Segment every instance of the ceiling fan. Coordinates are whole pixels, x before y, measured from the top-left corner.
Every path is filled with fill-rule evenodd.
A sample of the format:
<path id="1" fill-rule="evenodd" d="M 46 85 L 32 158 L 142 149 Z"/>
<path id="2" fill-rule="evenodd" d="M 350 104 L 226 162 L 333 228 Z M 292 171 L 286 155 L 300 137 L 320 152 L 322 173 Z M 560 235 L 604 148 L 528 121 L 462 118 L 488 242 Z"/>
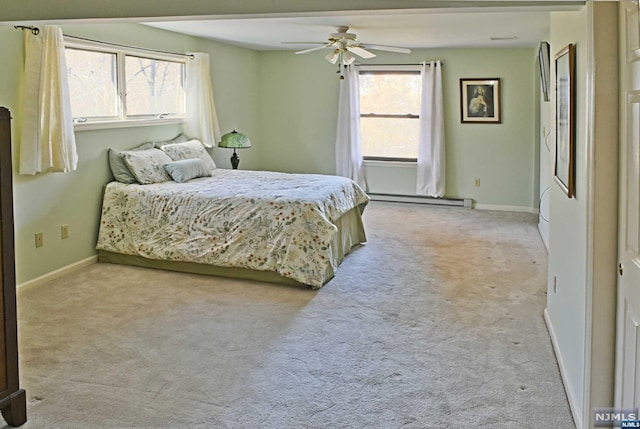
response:
<path id="1" fill-rule="evenodd" d="M 353 63 L 357 56 L 364 59 L 374 58 L 376 55 L 369 50 L 385 51 L 410 54 L 410 49 L 384 45 L 378 45 L 361 43 L 357 39 L 356 34 L 349 32 L 349 27 L 345 26 L 341 26 L 337 28 L 337 32 L 329 34 L 328 42 L 310 42 L 313 43 L 319 43 L 322 45 L 316 47 L 295 52 L 295 54 L 304 54 L 324 49 L 332 49 L 326 56 L 326 60 L 333 64 L 340 62 L 340 64 L 349 65 Z"/>

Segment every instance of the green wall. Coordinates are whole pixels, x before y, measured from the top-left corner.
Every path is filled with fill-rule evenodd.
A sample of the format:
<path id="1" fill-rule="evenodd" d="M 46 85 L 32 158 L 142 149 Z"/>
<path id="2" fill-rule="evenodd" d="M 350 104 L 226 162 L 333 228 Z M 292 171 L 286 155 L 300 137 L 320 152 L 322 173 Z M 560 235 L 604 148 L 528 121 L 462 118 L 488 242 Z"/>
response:
<path id="1" fill-rule="evenodd" d="M 528 209 L 537 207 L 537 193 L 538 169 L 535 164 L 538 148 L 536 137 L 535 94 L 536 50 L 532 48 L 516 49 L 445 49 L 415 50 L 409 55 L 381 53 L 366 64 L 385 63 L 416 63 L 432 59 L 440 59 L 444 62 L 443 75 L 447 163 L 447 196 L 473 198 L 479 204 Z M 282 171 L 335 173 L 335 152 L 336 114 L 339 80 L 334 67 L 323 59 L 324 52 L 299 55 L 281 51 L 259 52 L 260 64 L 260 134 L 264 148 L 262 168 Z M 460 124 L 459 78 L 497 78 L 501 78 L 502 124 Z M 415 194 L 415 168 L 368 166 L 366 170 L 370 192 L 386 193 Z M 475 178 L 480 178 L 481 187 L 475 187 Z"/>
<path id="2" fill-rule="evenodd" d="M 262 165 L 263 169 L 290 172 L 335 174 L 335 154 L 336 114 L 338 102 L 338 81 L 337 68 L 322 58 L 327 53 L 300 55 L 296 55 L 291 51 L 259 52 L 260 64 L 259 85 L 261 89 L 259 100 L 259 125 L 264 146 L 267 150 L 263 151 Z"/>
<path id="3" fill-rule="evenodd" d="M 587 88 L 588 29 L 589 22 L 587 8 L 579 12 L 552 12 L 551 17 L 550 43 L 552 57 L 570 42 L 576 44 L 576 112 L 575 197 L 570 199 L 550 177 L 550 229 L 548 267 L 547 304 L 548 322 L 556 339 L 558 360 L 563 363 L 563 377 L 568 397 L 575 414 L 582 415 L 582 404 L 585 386 L 585 353 L 587 273 L 590 269 L 587 262 L 588 212 L 588 158 L 587 127 L 589 123 L 586 110 Z M 552 92 L 549 116 L 555 118 L 555 92 Z M 549 142 L 555 142 L 555 128 L 551 127 Z M 555 68 L 551 67 L 551 81 L 555 83 Z M 552 144 L 552 159 L 555 159 L 555 146 Z M 547 173 L 553 176 L 553 168 Z"/>
<path id="4" fill-rule="evenodd" d="M 170 139 L 182 131 L 179 125 L 155 126 L 76 132 L 77 146 L 80 161 L 76 171 L 64 174 L 58 173 L 33 176 L 14 175 L 17 280 L 19 284 L 33 279 L 94 255 L 97 236 L 103 186 L 112 179 L 107 162 L 107 148 L 129 148 L 145 141 Z M 65 34 L 174 52 L 197 51 L 210 53 L 213 86 L 222 132 L 237 128 L 252 137 L 255 147 L 242 153 L 242 166 L 246 168 L 258 168 L 261 147 L 256 125 L 258 112 L 255 101 L 258 93 L 257 65 L 258 57 L 255 51 L 181 35 L 136 24 L 104 24 L 62 26 Z M 0 105 L 7 107 L 12 111 L 14 166 L 17 166 L 20 134 L 20 97 L 24 59 L 22 33 L 9 26 L 0 26 L 0 50 L 4 58 L 0 68 Z M 228 168 L 230 153 L 226 150 L 214 148 L 211 153 L 219 167 Z M 35 248 L 34 236 L 36 232 L 44 233 L 44 247 Z M 69 224 L 70 236 L 66 241 L 60 238 L 61 224 Z"/>

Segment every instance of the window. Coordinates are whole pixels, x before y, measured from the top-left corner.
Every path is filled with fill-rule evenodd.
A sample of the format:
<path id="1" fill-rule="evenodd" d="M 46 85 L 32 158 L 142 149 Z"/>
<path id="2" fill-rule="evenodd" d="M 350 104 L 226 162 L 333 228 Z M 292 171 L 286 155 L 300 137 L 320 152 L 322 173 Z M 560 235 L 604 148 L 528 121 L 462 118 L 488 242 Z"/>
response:
<path id="1" fill-rule="evenodd" d="M 125 60 L 126 64 L 125 71 L 127 91 L 126 96 L 127 115 L 177 115 L 185 112 L 183 83 L 184 79 L 184 64 L 126 55 Z"/>
<path id="2" fill-rule="evenodd" d="M 388 66 L 386 70 L 381 70 L 374 67 L 360 66 L 359 78 L 361 143 L 364 159 L 388 161 L 417 161 L 418 152 L 419 130 L 419 115 L 421 107 L 422 86 L 420 72 L 414 66 L 411 71 L 405 67 L 395 70 Z"/>
<path id="3" fill-rule="evenodd" d="M 99 52 L 67 48 L 65 51 L 72 112 L 74 119 L 80 117 L 101 119 L 118 118 L 117 83 L 116 55 L 112 53 Z"/>
<path id="4" fill-rule="evenodd" d="M 152 123 L 169 120 L 182 119 L 185 115 L 185 57 L 168 54 L 157 54 L 125 48 L 117 48 L 110 45 L 97 43 L 74 42 L 67 42 L 65 50 L 72 112 L 74 123 L 112 126 L 116 124 L 131 123 L 140 124 L 145 121 Z"/>

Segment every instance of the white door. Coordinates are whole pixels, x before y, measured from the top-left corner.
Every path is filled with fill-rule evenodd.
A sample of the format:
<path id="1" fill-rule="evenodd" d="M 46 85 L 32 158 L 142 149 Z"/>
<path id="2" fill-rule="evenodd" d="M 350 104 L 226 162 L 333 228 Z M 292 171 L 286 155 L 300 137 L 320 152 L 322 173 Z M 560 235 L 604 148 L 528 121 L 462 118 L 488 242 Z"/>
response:
<path id="1" fill-rule="evenodd" d="M 616 381 L 615 406 L 623 408 L 634 408 L 640 406 L 640 17 L 638 1 L 625 0 L 620 4 L 621 24 L 621 103 L 622 109 L 621 114 L 620 171 L 619 231 L 618 244 L 619 263 L 617 319 Z"/>

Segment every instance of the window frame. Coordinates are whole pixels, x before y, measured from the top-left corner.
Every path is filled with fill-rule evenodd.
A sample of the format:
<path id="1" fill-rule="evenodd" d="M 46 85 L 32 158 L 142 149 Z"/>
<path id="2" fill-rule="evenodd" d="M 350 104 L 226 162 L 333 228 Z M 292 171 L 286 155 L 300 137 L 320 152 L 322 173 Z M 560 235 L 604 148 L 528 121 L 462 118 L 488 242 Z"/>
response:
<path id="1" fill-rule="evenodd" d="M 110 44 L 102 42 L 92 41 L 66 36 L 64 44 L 65 48 L 111 54 L 116 54 L 116 98 L 118 117 L 104 117 L 82 118 L 87 120 L 81 122 L 74 119 L 74 130 L 78 131 L 117 128 L 174 124 L 181 123 L 186 119 L 186 80 L 186 64 L 188 59 L 187 55 L 164 53 Z M 185 113 L 179 114 L 137 115 L 127 116 L 126 107 L 126 74 L 125 69 L 127 56 L 134 56 L 154 60 L 180 63 L 184 66 L 183 80 Z"/>
<path id="2" fill-rule="evenodd" d="M 364 74 L 414 74 L 421 75 L 420 65 L 406 64 L 408 65 L 358 65 L 358 77 Z M 417 164 L 417 158 L 393 157 L 385 157 L 369 156 L 363 155 L 363 160 L 369 164 L 390 164 L 394 163 L 407 164 Z M 421 114 L 388 114 L 364 113 L 360 110 L 360 118 L 366 117 L 371 118 L 402 118 L 419 119 Z"/>

